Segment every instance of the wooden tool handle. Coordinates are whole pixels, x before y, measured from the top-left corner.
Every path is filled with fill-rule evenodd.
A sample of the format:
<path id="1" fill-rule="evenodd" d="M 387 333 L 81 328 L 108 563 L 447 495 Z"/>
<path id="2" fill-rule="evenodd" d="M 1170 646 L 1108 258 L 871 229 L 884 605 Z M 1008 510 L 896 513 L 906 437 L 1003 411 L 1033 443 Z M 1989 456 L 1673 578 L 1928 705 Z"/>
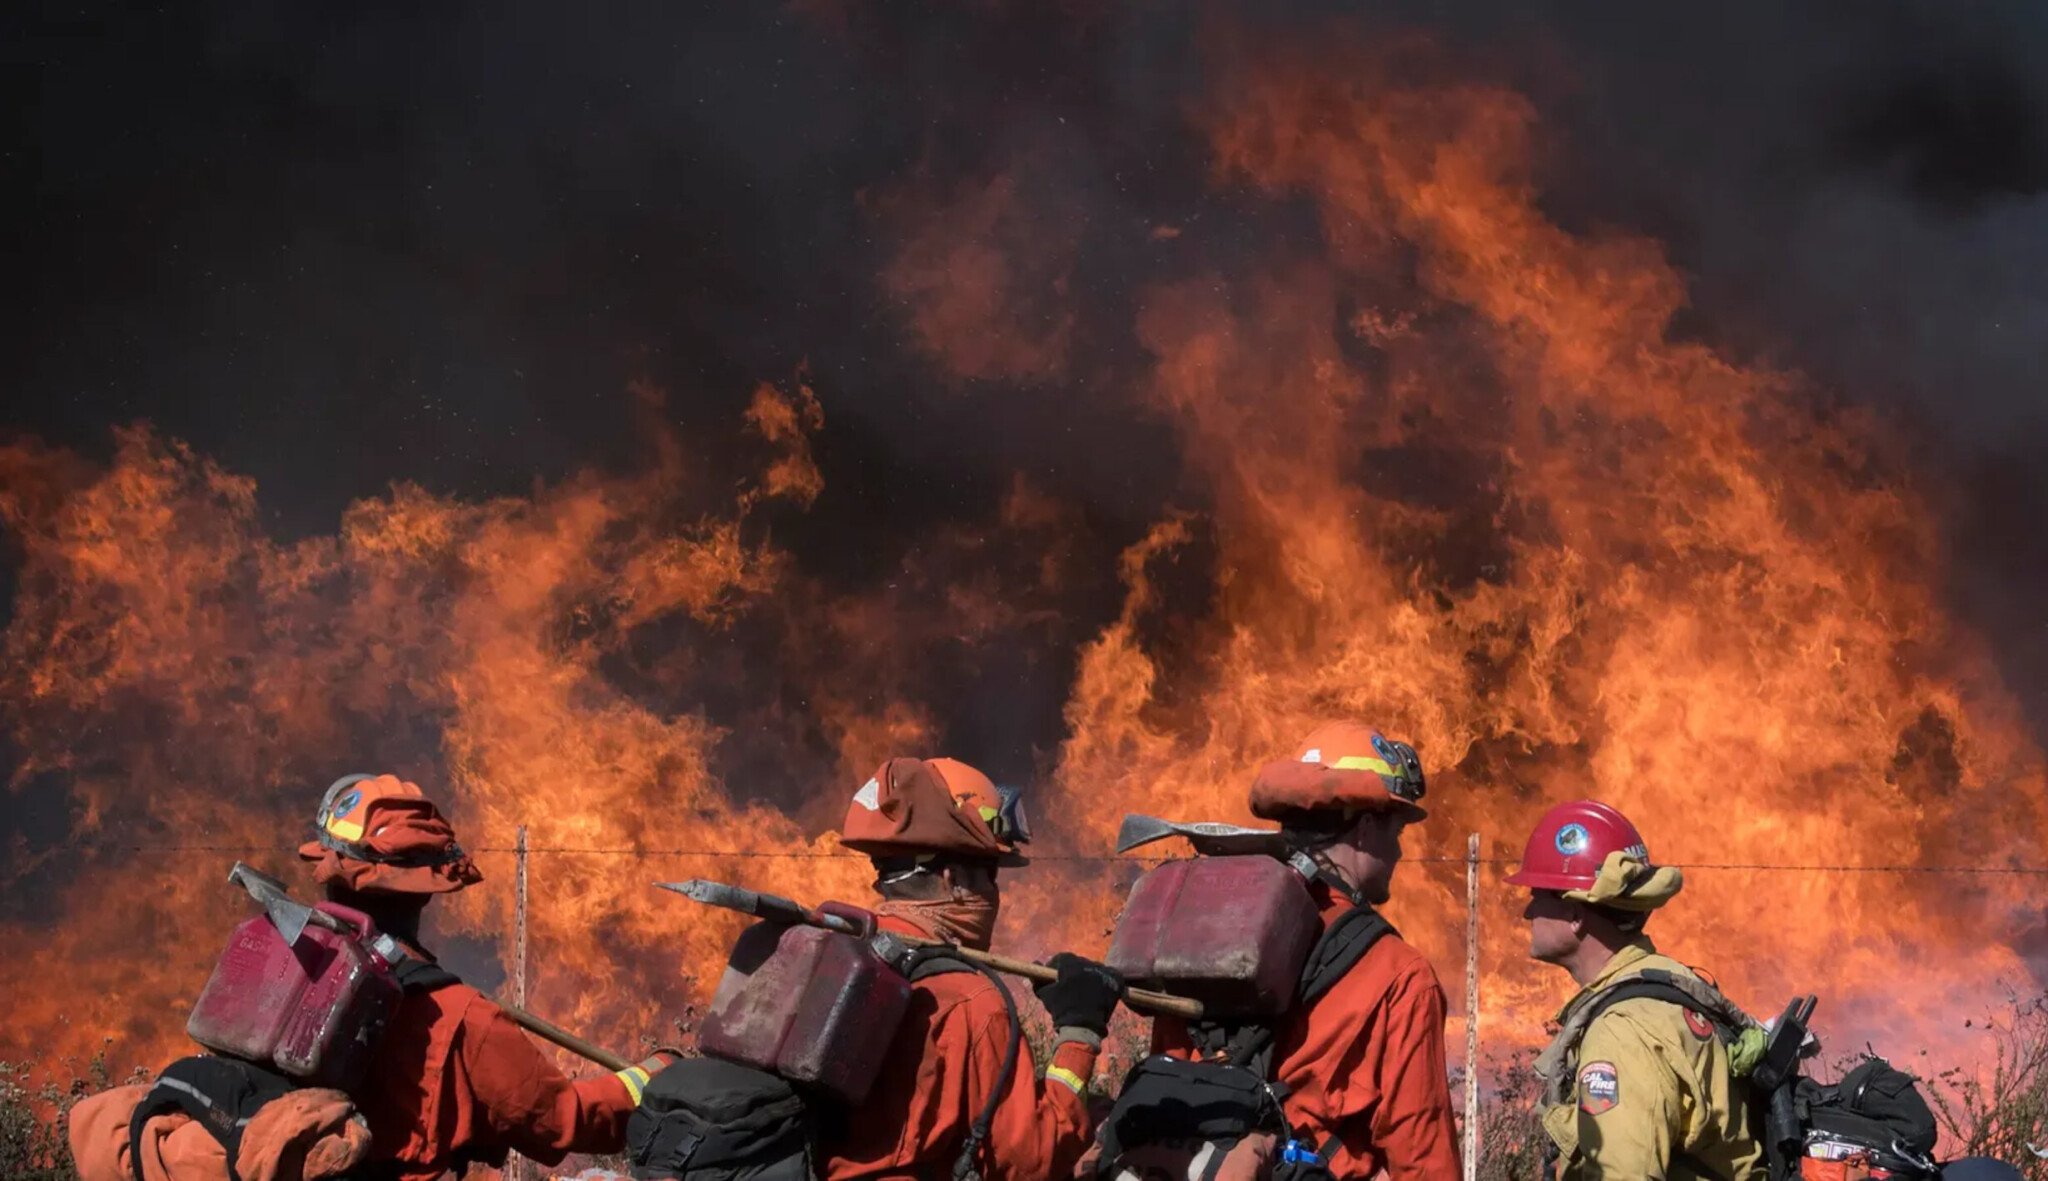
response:
<path id="1" fill-rule="evenodd" d="M 500 1008 L 514 1022 L 542 1039 L 613 1071 L 629 1070 L 634 1064 L 535 1015 L 518 1008 L 500 1003 Z"/>
<path id="2" fill-rule="evenodd" d="M 906 936 L 897 936 L 906 942 L 921 946 L 945 946 L 962 959 L 981 964 L 997 971 L 1041 982 L 1050 982 L 1057 979 L 1057 970 L 1044 965 L 987 952 Z M 1128 988 L 1123 995 L 1124 1002 L 1134 1010 L 1159 1015 L 1174 1016 L 1194 1020 L 1202 1017 L 1204 1010 L 1201 1002 L 1170 994 L 1144 989 Z"/>

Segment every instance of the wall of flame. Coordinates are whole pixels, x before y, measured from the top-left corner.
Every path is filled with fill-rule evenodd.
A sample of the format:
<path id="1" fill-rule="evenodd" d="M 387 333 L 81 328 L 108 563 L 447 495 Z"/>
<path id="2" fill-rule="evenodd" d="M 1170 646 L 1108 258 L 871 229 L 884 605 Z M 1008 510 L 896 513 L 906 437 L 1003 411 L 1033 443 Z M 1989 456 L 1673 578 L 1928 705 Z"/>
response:
<path id="1" fill-rule="evenodd" d="M 1100 950 L 1134 865 L 1098 862 L 1125 811 L 1239 821 L 1249 772 L 1323 718 L 1359 716 L 1417 744 L 1432 775 L 1432 820 L 1411 834 L 1411 855 L 1452 854 L 1473 831 L 1506 860 L 1547 803 L 1595 795 L 1636 817 L 1660 861 L 2002 871 L 2041 864 L 2048 817 L 2042 757 L 1980 637 L 1949 617 L 1931 575 L 1943 559 L 1917 472 L 1876 421 L 1784 374 L 1743 366 L 1674 330 L 1685 286 L 1653 241 L 1556 225 L 1532 179 L 1540 123 L 1522 98 L 1496 87 L 1410 78 L 1399 50 L 1231 44 L 1216 51 L 1212 102 L 1188 112 L 1245 249 L 1204 252 L 1179 224 L 1132 229 L 1169 262 L 1114 303 L 1137 363 L 1100 373 L 1071 344 L 1083 311 L 1068 281 L 1080 239 L 1020 166 L 964 185 L 910 177 L 863 207 L 895 252 L 875 280 L 936 376 L 1037 381 L 1046 415 L 1086 421 L 1082 398 L 1132 399 L 1165 426 L 1183 476 L 1182 504 L 1121 549 L 1121 606 L 1102 627 L 1072 625 L 1091 547 L 1083 512 L 1018 480 L 994 520 L 892 540 L 887 573 L 862 588 L 822 580 L 777 528 L 833 490 L 810 445 L 832 404 L 801 375 L 760 386 L 732 438 L 686 437 L 665 425 L 658 393 L 637 392 L 649 458 L 637 471 L 590 471 L 501 500 L 463 501 L 404 484 L 354 503 L 330 535 L 275 539 L 254 483 L 142 425 L 120 429 L 107 463 L 22 441 L 0 450 L 0 516 L 19 571 L 0 684 L 17 798 L 62 814 L 6 851 L 0 1059 L 93 1053 L 153 1064 L 179 1051 L 183 1013 L 239 905 L 221 882 L 236 855 L 279 869 L 330 777 L 389 765 L 443 797 L 490 880 L 438 908 L 437 933 L 488 983 L 508 948 L 512 830 L 532 828 L 534 1008 L 625 1048 L 703 1000 L 737 925 L 645 888 L 654 878 L 714 875 L 805 898 L 862 896 L 864 864 L 835 854 L 830 829 L 849 791 L 886 755 L 937 751 L 960 676 L 1008 676 L 1011 649 L 1058 648 L 1072 665 L 1061 739 L 1030 786 L 1049 858 L 1013 879 L 1002 941 L 1016 951 Z M 1822 991 L 1824 1033 L 1888 1047 L 1944 1046 L 2005 987 L 2035 987 L 2036 878 L 2013 874 L 1700 869 L 1652 932 L 1762 1013 L 1797 991 Z M 1527 1044 L 1567 985 L 1524 959 L 1515 898 L 1489 866 L 1481 957 L 1494 1044 Z M 1392 916 L 1450 977 L 1463 960 L 1460 870 L 1425 860 L 1402 871 Z M 758 472 L 736 488 L 708 484 L 699 460 L 740 449 Z M 736 743 L 793 752 L 781 765 L 723 757 Z"/>

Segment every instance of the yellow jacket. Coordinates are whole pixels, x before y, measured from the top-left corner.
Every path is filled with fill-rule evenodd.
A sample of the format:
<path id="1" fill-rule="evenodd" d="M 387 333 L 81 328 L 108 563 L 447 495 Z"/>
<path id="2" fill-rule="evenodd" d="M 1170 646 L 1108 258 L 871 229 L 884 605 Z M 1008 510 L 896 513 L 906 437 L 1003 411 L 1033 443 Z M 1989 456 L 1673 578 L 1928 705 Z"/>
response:
<path id="1" fill-rule="evenodd" d="M 1647 996 L 1618 1001 L 1588 1024 L 1575 1054 L 1555 1042 L 1545 1058 L 1557 1059 L 1542 1116 L 1543 1127 L 1557 1150 L 1561 1181 L 1611 1181 L 1644 1179 L 1746 1181 L 1765 1176 L 1764 1151 L 1751 1119 L 1743 1086 L 1732 1076 L 1728 1050 L 1709 1022 L 1676 1004 Z M 1646 937 L 1621 950 L 1557 1015 L 1560 1026 L 1603 990 L 1650 969 L 1697 978 L 1687 967 L 1657 953 Z"/>

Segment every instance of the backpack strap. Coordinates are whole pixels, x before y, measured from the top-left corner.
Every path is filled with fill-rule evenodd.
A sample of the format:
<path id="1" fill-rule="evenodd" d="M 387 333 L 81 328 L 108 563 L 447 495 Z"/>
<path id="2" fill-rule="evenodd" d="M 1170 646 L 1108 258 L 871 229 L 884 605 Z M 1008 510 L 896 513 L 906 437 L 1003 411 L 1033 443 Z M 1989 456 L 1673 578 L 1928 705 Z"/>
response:
<path id="1" fill-rule="evenodd" d="M 1719 1030 L 1727 1027 L 1722 1010 L 1678 985 L 1670 972 L 1649 971 L 1601 992 L 1587 1006 L 1586 1018 L 1581 1028 L 1581 1033 L 1611 1007 L 1623 1001 L 1641 998 L 1655 999 L 1679 1006 L 1707 1019 Z"/>
<path id="2" fill-rule="evenodd" d="M 1339 916 L 1318 938 L 1303 969 L 1297 991 L 1299 1004 L 1313 1003 L 1336 985 L 1382 937 L 1399 933 L 1371 904 L 1358 903 Z"/>
<path id="3" fill-rule="evenodd" d="M 1545 1081 L 1545 1102 L 1551 1105 L 1562 1104 L 1576 1071 L 1578 1049 L 1592 1023 L 1614 1005 L 1629 999 L 1647 998 L 1677 1005 L 1708 1020 L 1724 1043 L 1732 1042 L 1738 1032 L 1752 1022 L 1719 991 L 1696 977 L 1682 976 L 1663 969 L 1648 969 L 1622 979 L 1587 997 L 1566 1014 L 1561 1030 L 1536 1061 L 1536 1071 Z"/>
<path id="4" fill-rule="evenodd" d="M 420 958 L 407 955 L 393 965 L 393 973 L 403 992 L 409 995 L 429 992 L 451 985 L 463 983 L 459 977 L 436 963 Z"/>
<path id="5" fill-rule="evenodd" d="M 1296 1140 L 1290 1139 L 1280 1146 L 1273 1170 L 1276 1181 L 1327 1181 L 1335 1177 L 1329 1165 L 1340 1138 L 1333 1134 L 1325 1138 L 1320 1147 L 1314 1149 Z"/>
<path id="6" fill-rule="evenodd" d="M 1017 1066 L 1022 1046 L 1022 1026 L 1015 1000 L 1007 987 L 993 970 L 960 958 L 948 946 L 933 946 L 916 949 L 908 958 L 905 975 L 914 982 L 945 974 L 968 972 L 983 976 L 991 983 L 1004 1005 L 1008 1022 L 1009 1035 L 997 1082 L 972 1122 L 951 1174 L 956 1181 L 969 1181 L 980 1176 L 976 1168 L 976 1160 L 990 1133 L 996 1112 Z"/>
<path id="7" fill-rule="evenodd" d="M 147 1121 L 160 1115 L 181 1111 L 203 1127 L 225 1150 L 227 1174 L 232 1181 L 241 1181 L 234 1167 L 243 1131 L 259 1108 L 296 1087 L 292 1080 L 271 1068 L 237 1059 L 204 1055 L 179 1059 L 164 1070 L 132 1113 L 129 1128 L 130 1162 L 136 1181 L 144 1181 L 142 1163 L 142 1138 Z"/>

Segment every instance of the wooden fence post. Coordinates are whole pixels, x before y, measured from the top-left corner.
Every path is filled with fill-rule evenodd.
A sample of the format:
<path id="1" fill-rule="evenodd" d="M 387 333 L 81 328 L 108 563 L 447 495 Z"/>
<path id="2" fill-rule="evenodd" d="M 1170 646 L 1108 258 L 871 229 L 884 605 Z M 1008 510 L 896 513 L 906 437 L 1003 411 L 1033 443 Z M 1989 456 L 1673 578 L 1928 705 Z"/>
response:
<path id="1" fill-rule="evenodd" d="M 1466 938 L 1466 1066 L 1464 1084 L 1464 1112 L 1463 1149 L 1465 1181 L 1476 1181 L 1479 1163 L 1478 1075 L 1479 1071 L 1479 883 L 1481 836 L 1475 832 L 1469 836 L 1466 863 L 1466 898 L 1468 912 Z"/>

